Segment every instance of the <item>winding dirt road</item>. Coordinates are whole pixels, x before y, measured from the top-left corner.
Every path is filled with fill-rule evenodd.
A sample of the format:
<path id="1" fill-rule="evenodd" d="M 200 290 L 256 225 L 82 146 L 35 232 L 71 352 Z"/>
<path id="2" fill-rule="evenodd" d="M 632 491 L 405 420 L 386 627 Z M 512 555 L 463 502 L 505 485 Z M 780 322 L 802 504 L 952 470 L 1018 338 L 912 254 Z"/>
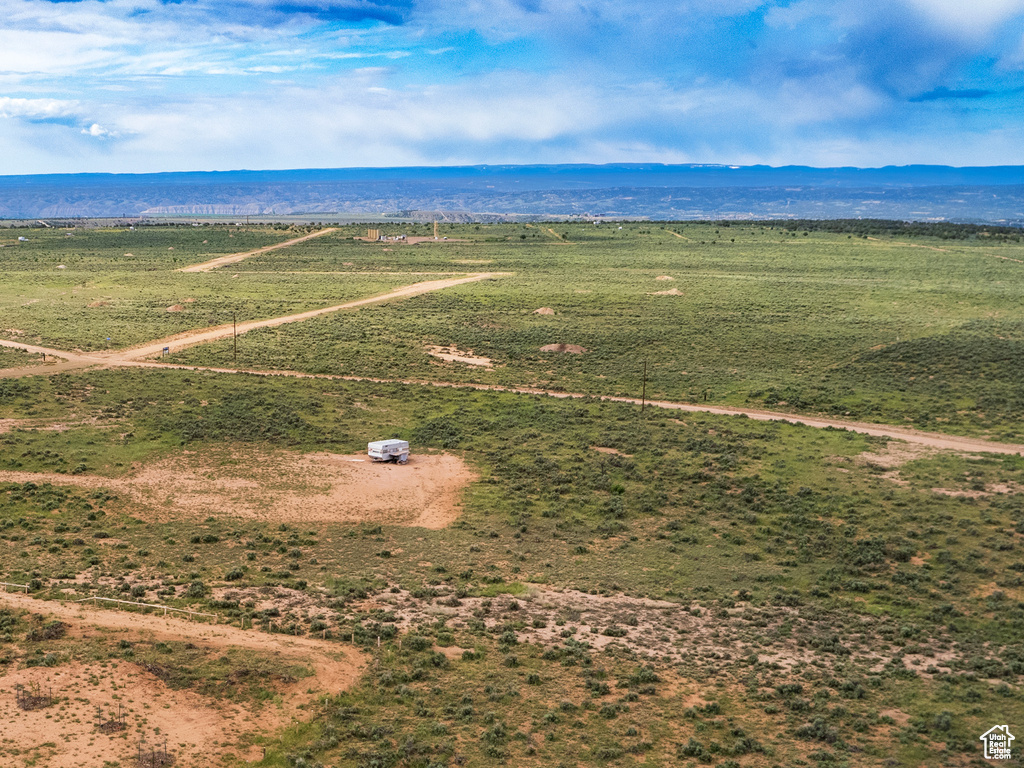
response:
<path id="1" fill-rule="evenodd" d="M 290 246 L 299 243 L 336 231 L 335 228 L 327 228 L 308 235 L 264 247 L 251 251 L 223 256 L 198 264 L 178 269 L 179 272 L 194 273 L 208 272 L 225 265 L 239 262 L 247 258 Z"/>

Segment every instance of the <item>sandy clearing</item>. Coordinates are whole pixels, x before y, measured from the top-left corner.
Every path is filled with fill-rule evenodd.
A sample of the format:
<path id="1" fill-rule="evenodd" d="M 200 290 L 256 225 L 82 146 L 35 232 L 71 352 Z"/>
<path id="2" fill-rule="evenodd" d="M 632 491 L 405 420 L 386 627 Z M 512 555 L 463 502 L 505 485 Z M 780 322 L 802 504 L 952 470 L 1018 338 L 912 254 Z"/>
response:
<path id="1" fill-rule="evenodd" d="M 365 522 L 439 529 L 452 523 L 460 514 L 459 501 L 462 489 L 477 476 L 460 457 L 448 454 L 413 455 L 406 466 L 372 462 L 363 454 L 348 456 L 324 453 L 305 454 L 234 446 L 205 451 L 201 454 L 183 453 L 134 468 L 134 474 L 127 478 L 111 478 L 88 474 L 70 474 L 0 471 L 0 482 L 66 485 L 87 488 L 105 488 L 131 498 L 138 506 L 137 514 L 148 519 L 201 519 L 213 515 L 281 522 Z"/>
<path id="2" fill-rule="evenodd" d="M 355 684 L 366 667 L 367 657 L 355 648 L 313 638 L 287 636 L 124 611 L 87 609 L 81 604 L 37 600 L 25 595 L 0 593 L 0 605 L 55 617 L 71 625 L 71 632 L 84 637 L 99 630 L 127 640 L 186 641 L 219 651 L 240 647 L 314 668 L 315 676 L 277 687 L 282 705 L 256 709 L 210 698 L 187 690 L 172 690 L 151 673 L 128 661 L 65 664 L 55 668 L 37 667 L 14 670 L 0 678 L 0 717 L 4 721 L 3 735 L 23 750 L 32 750 L 49 768 L 88 768 L 131 757 L 143 732 L 151 743 L 158 729 L 177 758 L 175 765 L 203 768 L 212 764 L 211 757 L 239 754 L 234 745 L 244 733 L 273 731 L 291 722 L 318 692 L 334 694 Z M 16 684 L 36 684 L 53 689 L 53 695 L 68 697 L 63 704 L 31 712 L 18 711 L 10 694 Z M 108 710 L 119 702 L 128 712 L 127 738 L 98 734 L 93 727 L 97 704 Z"/>
<path id="3" fill-rule="evenodd" d="M 605 454 L 612 455 L 616 455 L 626 457 L 631 457 L 633 454 L 627 454 L 620 451 L 616 449 L 608 447 L 596 446 L 589 446 L 593 450 Z"/>
<path id="4" fill-rule="evenodd" d="M 662 276 L 658 276 L 654 279 L 657 281 L 674 281 L 675 278 L 665 275 L 660 275 Z"/>
<path id="5" fill-rule="evenodd" d="M 549 307 L 542 307 L 533 311 L 533 314 L 544 315 L 552 316 L 556 314 L 555 310 Z"/>
<path id="6" fill-rule="evenodd" d="M 485 367 L 492 367 L 492 361 L 490 358 L 473 355 L 472 351 L 468 352 L 460 350 L 454 346 L 446 346 L 444 347 L 435 345 L 428 348 L 428 354 L 443 360 L 451 362 L 460 362 L 471 365 Z"/>
<path id="7" fill-rule="evenodd" d="M 221 266 L 239 262 L 247 258 L 294 245 L 335 231 L 335 228 L 328 228 L 297 238 L 246 252 L 228 255 L 216 258 L 203 263 L 182 268 L 176 271 L 191 273 L 208 272 Z"/>
<path id="8" fill-rule="evenodd" d="M 680 296 L 685 295 L 677 288 L 674 288 L 663 291 L 660 291 L 648 294 L 648 295 L 669 296 Z"/>

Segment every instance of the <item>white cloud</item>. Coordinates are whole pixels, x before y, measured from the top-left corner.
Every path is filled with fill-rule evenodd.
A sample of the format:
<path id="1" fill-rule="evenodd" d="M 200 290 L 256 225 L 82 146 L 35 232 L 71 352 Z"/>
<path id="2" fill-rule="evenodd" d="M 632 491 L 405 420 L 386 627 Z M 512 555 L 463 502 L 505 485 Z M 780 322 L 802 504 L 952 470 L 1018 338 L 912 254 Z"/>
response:
<path id="1" fill-rule="evenodd" d="M 1024 14 L 1024 0 L 904 0 L 910 7 L 939 27 L 948 32 L 958 35 L 966 34 L 976 36 L 987 34 L 997 26 Z"/>
<path id="2" fill-rule="evenodd" d="M 0 97 L 0 117 L 7 118 L 52 119 L 75 115 L 79 108 L 79 103 L 75 101 L 62 100 L 47 98 L 38 98 L 34 99 L 22 98 Z"/>
<path id="3" fill-rule="evenodd" d="M 115 136 L 110 131 L 96 123 L 94 123 L 87 128 L 82 129 L 81 133 L 97 138 L 105 138 Z"/>

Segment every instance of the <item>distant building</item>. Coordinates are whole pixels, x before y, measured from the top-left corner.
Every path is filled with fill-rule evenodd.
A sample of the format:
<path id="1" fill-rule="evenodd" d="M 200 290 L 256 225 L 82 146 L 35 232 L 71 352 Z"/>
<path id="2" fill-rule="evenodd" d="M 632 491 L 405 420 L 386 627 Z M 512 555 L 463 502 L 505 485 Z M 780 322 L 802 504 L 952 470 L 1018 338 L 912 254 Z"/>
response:
<path id="1" fill-rule="evenodd" d="M 367 234 L 367 239 L 373 241 L 377 241 L 381 239 L 380 229 L 368 229 Z"/>

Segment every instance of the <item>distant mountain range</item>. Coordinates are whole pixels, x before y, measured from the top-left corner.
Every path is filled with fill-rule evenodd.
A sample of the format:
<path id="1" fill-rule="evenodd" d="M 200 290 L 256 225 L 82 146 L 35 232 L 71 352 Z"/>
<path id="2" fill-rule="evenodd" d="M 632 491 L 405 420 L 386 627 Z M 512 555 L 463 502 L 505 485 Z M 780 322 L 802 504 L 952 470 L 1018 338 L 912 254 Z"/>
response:
<path id="1" fill-rule="evenodd" d="M 942 166 L 903 166 L 872 169 L 701 165 L 616 164 L 602 165 L 472 166 L 162 173 L 158 174 L 91 174 L 0 176 L 0 219 L 108 217 L 306 216 L 329 221 L 333 213 L 346 219 L 399 217 L 419 219 L 442 218 L 459 220 L 558 219 L 573 217 L 641 218 L 664 220 L 703 219 L 802 219 L 877 218 L 924 221 L 951 221 L 1024 226 L 1024 166 L 957 168 Z"/>

